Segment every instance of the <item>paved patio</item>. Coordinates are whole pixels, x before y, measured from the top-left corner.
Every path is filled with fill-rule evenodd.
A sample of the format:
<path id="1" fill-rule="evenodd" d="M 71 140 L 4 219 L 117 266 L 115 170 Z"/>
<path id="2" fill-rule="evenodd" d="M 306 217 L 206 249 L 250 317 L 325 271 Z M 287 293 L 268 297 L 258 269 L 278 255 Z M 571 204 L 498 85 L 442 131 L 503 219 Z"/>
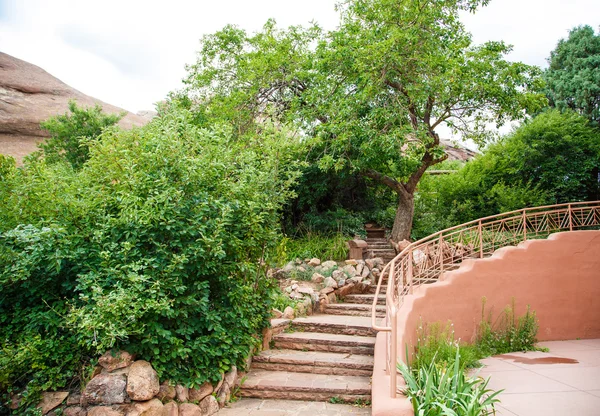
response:
<path id="1" fill-rule="evenodd" d="M 217 414 L 220 416 L 244 416 L 248 415 L 255 416 L 344 416 L 348 415 L 353 416 L 367 416 L 371 415 L 371 407 L 364 408 L 341 404 L 335 404 L 324 402 L 308 402 L 302 401 L 280 400 L 243 399 L 230 404 L 229 407 L 223 409 Z"/>
<path id="2" fill-rule="evenodd" d="M 498 398 L 502 401 L 497 407 L 497 415 L 508 416 L 564 416 L 568 415 L 587 416 L 600 416 L 600 339 L 542 342 L 538 345 L 551 349 L 549 353 L 537 352 L 513 353 L 492 357 L 482 360 L 484 366 L 477 374 L 485 378 L 491 377 L 489 387 L 495 390 L 505 389 Z"/>

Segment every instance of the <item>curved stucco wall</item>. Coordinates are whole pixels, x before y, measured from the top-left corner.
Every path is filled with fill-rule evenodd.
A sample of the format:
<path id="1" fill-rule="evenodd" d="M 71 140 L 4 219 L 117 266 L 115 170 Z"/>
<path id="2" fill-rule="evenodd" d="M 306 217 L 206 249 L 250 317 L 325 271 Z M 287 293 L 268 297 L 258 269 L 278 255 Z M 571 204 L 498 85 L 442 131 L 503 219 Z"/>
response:
<path id="1" fill-rule="evenodd" d="M 407 344 L 410 351 L 415 344 L 417 327 L 421 323 L 453 321 L 455 337 L 468 342 L 474 340 L 476 328 L 482 318 L 482 298 L 486 297 L 486 313 L 491 311 L 495 318 L 515 299 L 517 316 L 525 313 L 528 304 L 536 312 L 539 323 L 538 340 L 557 340 L 600 337 L 600 231 L 575 231 L 553 234 L 548 239 L 527 241 L 516 247 L 506 247 L 496 251 L 491 258 L 465 261 L 458 270 L 444 273 L 438 282 L 420 287 L 414 294 L 407 297 L 399 312 L 398 321 L 399 330 L 398 351 L 404 351 Z"/>

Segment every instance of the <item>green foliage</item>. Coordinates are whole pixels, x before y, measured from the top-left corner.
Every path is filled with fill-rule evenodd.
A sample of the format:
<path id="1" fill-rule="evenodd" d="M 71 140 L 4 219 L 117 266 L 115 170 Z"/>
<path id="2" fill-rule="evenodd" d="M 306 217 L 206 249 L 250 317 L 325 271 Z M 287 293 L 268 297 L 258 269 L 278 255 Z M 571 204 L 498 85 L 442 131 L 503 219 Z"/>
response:
<path id="1" fill-rule="evenodd" d="M 296 259 L 303 259 L 315 257 L 324 260 L 333 260 L 340 261 L 346 259 L 348 254 L 348 247 L 346 242 L 352 238 L 341 234 L 334 234 L 330 236 L 309 232 L 303 237 L 295 239 L 284 237 L 281 239 L 276 252 L 276 263 L 280 265 Z"/>
<path id="2" fill-rule="evenodd" d="M 262 329 L 268 325 L 272 299 L 271 281 L 265 278 L 264 256 L 278 242 L 279 210 L 291 195 L 289 189 L 296 176 L 293 163 L 288 163 L 286 149 L 294 143 L 271 130 L 240 140 L 226 127 L 202 129 L 192 125 L 187 111 L 170 111 L 141 129 L 129 131 L 107 130 L 100 139 L 89 142 L 89 160 L 77 171 L 63 163 L 53 164 L 43 159 L 29 161 L 26 166 L 0 178 L 0 317 L 0 393 L 10 388 L 27 388 L 27 392 L 63 388 L 69 380 L 77 377 L 90 359 L 110 348 L 124 348 L 151 362 L 161 378 L 190 386 L 216 379 L 234 364 L 241 367 Z"/>
<path id="3" fill-rule="evenodd" d="M 561 39 L 556 48 L 552 51 L 548 60 L 549 67 L 544 74 L 544 78 L 547 84 L 546 91 L 550 105 L 561 110 L 569 109 L 575 111 L 589 119 L 597 127 L 600 123 L 600 34 L 594 34 L 594 29 L 588 25 L 576 27 L 570 31 L 568 39 Z"/>
<path id="4" fill-rule="evenodd" d="M 89 143 L 99 137 L 105 129 L 116 124 L 126 114 L 104 114 L 100 105 L 87 109 L 77 106 L 75 101 L 69 101 L 69 113 L 52 117 L 41 123 L 41 128 L 48 131 L 52 137 L 39 144 L 42 156 L 46 158 L 48 162 L 53 163 L 60 161 L 66 161 L 75 169 L 80 169 L 89 157 Z"/>
<path id="5" fill-rule="evenodd" d="M 460 351 L 457 347 L 455 357 L 452 363 L 444 363 L 440 365 L 433 360 L 429 365 L 416 369 L 407 366 L 403 363 L 398 364 L 398 369 L 401 373 L 406 383 L 406 388 L 403 392 L 411 401 L 415 416 L 434 416 L 438 415 L 467 416 L 495 415 L 495 404 L 500 401 L 496 398 L 501 391 L 495 392 L 488 388 L 489 379 L 471 378 L 465 375 L 465 371 L 460 366 Z"/>
<path id="6" fill-rule="evenodd" d="M 459 359 L 459 366 L 462 368 L 469 368 L 481 366 L 478 361 L 482 357 L 476 346 L 466 344 L 454 339 L 454 333 L 453 324 L 449 323 L 443 326 L 439 323 L 430 323 L 425 325 L 421 323 L 418 328 L 417 335 L 418 339 L 414 356 L 411 365 L 414 371 L 428 367 L 431 363 L 435 363 L 448 366 L 454 363 L 455 359 Z"/>
<path id="7" fill-rule="evenodd" d="M 485 297 L 482 302 L 482 320 L 478 328 L 477 335 L 477 345 L 483 356 L 487 356 L 519 351 L 534 351 L 540 349 L 535 346 L 537 333 L 539 327 L 535 312 L 530 310 L 528 305 L 526 313 L 522 316 L 516 318 L 515 311 L 515 303 L 514 298 L 511 305 L 506 307 L 502 314 L 493 322 L 490 311 L 489 317 L 485 317 Z"/>
<path id="8" fill-rule="evenodd" d="M 489 121 L 501 125 L 507 120 L 524 117 L 523 110 L 538 111 L 546 104 L 545 97 L 537 91 L 541 86 L 538 68 L 506 61 L 504 57 L 512 48 L 501 42 L 491 42 L 478 46 L 472 44 L 471 37 L 459 20 L 459 14 L 464 11 L 474 12 L 485 0 L 445 0 L 422 4 L 409 0 L 353 0 L 340 4 L 341 23 L 335 31 L 325 33 L 317 27 L 277 29 L 273 21 L 268 21 L 261 32 L 250 35 L 243 30 L 230 26 L 203 39 L 197 62 L 188 68 L 187 90 L 173 97 L 177 105 L 193 108 L 200 123 L 214 119 L 233 121 L 240 136 L 260 129 L 265 120 L 271 120 L 294 135 L 304 135 L 310 161 L 321 170 L 348 175 L 360 175 L 375 184 L 384 184 L 409 208 L 403 220 L 395 222 L 392 237 L 396 239 L 408 237 L 412 220 L 412 196 L 425 169 L 446 159 L 435 129 L 443 123 L 483 144 L 487 138 L 484 127 Z"/>

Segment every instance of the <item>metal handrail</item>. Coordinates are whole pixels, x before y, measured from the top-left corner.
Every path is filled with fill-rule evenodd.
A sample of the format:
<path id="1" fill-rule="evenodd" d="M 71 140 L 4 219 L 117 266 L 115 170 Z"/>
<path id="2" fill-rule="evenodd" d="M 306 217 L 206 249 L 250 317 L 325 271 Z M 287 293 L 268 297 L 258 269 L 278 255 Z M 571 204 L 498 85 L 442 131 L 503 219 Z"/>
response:
<path id="1" fill-rule="evenodd" d="M 523 209 L 486 217 L 442 230 L 410 244 L 385 266 L 379 277 L 372 308 L 372 327 L 378 331 L 387 332 L 386 368 L 390 375 L 390 396 L 396 398 L 397 390 L 397 315 L 405 296 L 422 284 L 435 282 L 444 271 L 456 269 L 463 260 L 489 257 L 499 248 L 517 244 L 528 239 L 545 238 L 552 233 L 600 226 L 600 201 L 550 205 Z M 386 295 L 386 319 L 380 326 L 376 319 L 376 307 L 383 280 L 388 275 Z"/>

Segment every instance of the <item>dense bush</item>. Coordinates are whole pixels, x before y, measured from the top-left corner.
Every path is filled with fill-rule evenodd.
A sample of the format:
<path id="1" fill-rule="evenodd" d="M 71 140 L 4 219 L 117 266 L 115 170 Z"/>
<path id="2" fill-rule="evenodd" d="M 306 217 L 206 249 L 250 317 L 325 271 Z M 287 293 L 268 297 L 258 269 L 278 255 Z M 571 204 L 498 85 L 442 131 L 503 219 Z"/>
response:
<path id="1" fill-rule="evenodd" d="M 288 140 L 267 130 L 259 137 L 233 140 L 228 128 L 200 129 L 191 125 L 186 111 L 165 114 L 146 127 L 132 131 L 106 130 L 100 139 L 90 142 L 90 159 L 76 172 L 70 164 L 32 160 L 22 169 L 3 162 L 0 183 L 0 313 L 0 391 L 26 387 L 28 392 L 64 387 L 71 379 L 85 377 L 85 363 L 110 347 L 124 348 L 151 362 L 161 377 L 191 386 L 217 378 L 232 365 L 241 365 L 268 321 L 272 296 L 265 274 L 263 257 L 278 242 L 279 210 L 287 198 L 296 172 L 284 169 Z"/>

